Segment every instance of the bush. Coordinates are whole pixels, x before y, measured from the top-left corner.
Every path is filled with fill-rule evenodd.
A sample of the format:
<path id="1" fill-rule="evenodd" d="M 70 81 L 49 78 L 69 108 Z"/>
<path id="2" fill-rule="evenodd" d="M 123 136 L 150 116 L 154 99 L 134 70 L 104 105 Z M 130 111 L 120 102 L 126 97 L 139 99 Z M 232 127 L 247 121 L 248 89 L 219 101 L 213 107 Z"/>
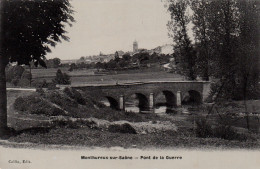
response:
<path id="1" fill-rule="evenodd" d="M 26 87 L 30 86 L 30 80 L 28 79 L 20 79 L 17 85 L 22 87 Z"/>
<path id="2" fill-rule="evenodd" d="M 228 140 L 234 140 L 245 141 L 247 140 L 247 136 L 243 134 L 239 134 L 232 126 L 223 124 L 220 124 L 213 128 L 206 120 L 205 118 L 202 118 L 196 121 L 197 126 L 196 129 L 196 136 L 198 137 L 205 138 L 214 137 L 223 139 Z"/>
<path id="3" fill-rule="evenodd" d="M 197 120 L 196 121 L 196 126 L 197 124 L 196 131 L 196 136 L 199 137 L 205 138 L 210 137 L 214 136 L 213 135 L 213 131 L 211 125 L 207 122 L 206 118 L 201 118 Z"/>
<path id="4" fill-rule="evenodd" d="M 15 78 L 16 79 L 12 79 L 11 82 L 14 86 L 17 86 L 19 82 L 19 79 Z"/>
<path id="5" fill-rule="evenodd" d="M 44 95 L 44 90 L 41 88 L 36 88 L 36 92 L 40 94 L 40 95 Z"/>
<path id="6" fill-rule="evenodd" d="M 6 68 L 6 80 L 7 82 L 11 82 L 13 79 L 17 79 L 19 80 L 22 76 L 22 75 L 25 70 L 22 66 L 10 66 Z"/>
<path id="7" fill-rule="evenodd" d="M 32 82 L 32 86 L 36 87 L 37 88 L 47 88 L 48 86 L 48 84 L 46 80 L 44 78 L 41 82 L 41 80 L 36 80 Z"/>
<path id="8" fill-rule="evenodd" d="M 85 126 L 90 128 L 94 128 L 97 129 L 97 125 L 94 121 L 78 120 L 73 121 L 71 120 L 54 120 L 56 121 L 52 121 L 52 123 L 53 127 L 68 128 L 77 129 L 81 127 L 85 127 Z"/>
<path id="9" fill-rule="evenodd" d="M 21 79 L 25 79 L 30 80 L 32 79 L 32 75 L 29 71 L 25 70 L 21 76 Z"/>
<path id="10" fill-rule="evenodd" d="M 56 107 L 49 102 L 42 98 L 41 96 L 37 95 L 33 95 L 24 97 L 19 97 L 15 100 L 14 104 L 14 108 L 19 111 L 26 112 L 32 114 L 43 114 L 49 116 L 65 115 L 64 111 L 61 109 L 57 107 Z"/>
<path id="11" fill-rule="evenodd" d="M 28 107 L 25 103 L 25 99 L 21 97 L 19 97 L 15 100 L 14 104 L 14 108 L 17 110 L 21 111 L 25 111 L 29 108 Z"/>
<path id="12" fill-rule="evenodd" d="M 126 133 L 133 134 L 137 134 L 136 130 L 129 124 L 127 123 L 125 123 L 121 125 L 119 124 L 114 124 L 109 126 L 108 129 L 109 132 L 118 133 Z"/>
<path id="13" fill-rule="evenodd" d="M 30 85 L 30 81 L 32 77 L 32 74 L 28 71 L 27 71 L 21 66 L 10 66 L 6 68 L 6 80 L 7 82 L 11 82 L 14 86 L 20 86 L 25 87 Z"/>
<path id="14" fill-rule="evenodd" d="M 247 140 L 247 136 L 242 134 L 237 133 L 237 131 L 235 129 L 228 125 L 221 125 L 217 126 L 214 130 L 214 136 L 218 138 L 226 139 L 227 140 L 234 140 L 245 141 Z"/>
<path id="15" fill-rule="evenodd" d="M 54 92 L 49 92 L 45 94 L 46 99 L 64 108 L 72 107 L 76 107 L 76 108 L 78 107 L 78 103 L 69 97 L 62 93 L 58 91 L 52 91 Z"/>
<path id="16" fill-rule="evenodd" d="M 66 85 L 71 84 L 70 77 L 68 74 L 64 73 L 62 73 L 62 72 L 59 68 L 56 73 L 56 76 L 54 80 L 53 78 L 53 83 L 58 84 Z"/>
<path id="17" fill-rule="evenodd" d="M 65 87 L 67 88 L 64 89 L 64 93 L 66 94 L 71 98 L 77 101 L 79 104 L 84 105 L 86 104 L 86 101 L 81 94 L 81 93 L 74 89 L 70 88 Z"/>
<path id="18" fill-rule="evenodd" d="M 53 90 L 57 89 L 56 84 L 52 82 L 47 84 L 49 85 L 47 86 L 48 88 L 48 90 Z"/>

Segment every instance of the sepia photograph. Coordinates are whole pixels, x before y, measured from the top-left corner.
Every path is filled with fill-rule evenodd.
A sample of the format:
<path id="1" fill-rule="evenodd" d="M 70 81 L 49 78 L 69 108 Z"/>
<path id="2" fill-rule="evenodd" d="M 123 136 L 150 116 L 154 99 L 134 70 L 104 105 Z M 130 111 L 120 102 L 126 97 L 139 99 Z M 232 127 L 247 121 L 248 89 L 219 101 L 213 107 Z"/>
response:
<path id="1" fill-rule="evenodd" d="M 96 169 L 113 168 L 158 169 L 179 168 L 177 169 L 206 168 L 223 169 L 240 168 L 257 169 L 260 165 L 260 37 L 260 0 L 255 0 L 0 0 L 0 169 L 22 169 L 85 168 Z"/>

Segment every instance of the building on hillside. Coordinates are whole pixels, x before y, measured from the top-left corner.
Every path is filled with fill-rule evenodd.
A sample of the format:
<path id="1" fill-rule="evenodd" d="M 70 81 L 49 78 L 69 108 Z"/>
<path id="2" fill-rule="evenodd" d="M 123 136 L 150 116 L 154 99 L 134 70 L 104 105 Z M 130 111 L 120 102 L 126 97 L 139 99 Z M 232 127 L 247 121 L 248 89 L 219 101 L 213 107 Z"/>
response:
<path id="1" fill-rule="evenodd" d="M 147 49 L 141 48 L 137 50 L 139 51 L 137 52 L 142 53 L 149 52 Z"/>
<path id="2" fill-rule="evenodd" d="M 149 50 L 149 54 L 157 53 L 158 54 L 166 54 L 164 55 L 170 54 L 170 55 L 174 53 L 173 46 L 169 44 L 167 44 L 165 45 L 156 47 L 156 48 Z"/>
<path id="3" fill-rule="evenodd" d="M 75 59 L 73 60 L 61 60 L 61 64 L 70 64 L 75 63 L 75 64 L 79 61 Z"/>
<path id="4" fill-rule="evenodd" d="M 133 44 L 133 51 L 134 53 L 138 52 L 138 45 L 137 41 L 134 41 Z"/>

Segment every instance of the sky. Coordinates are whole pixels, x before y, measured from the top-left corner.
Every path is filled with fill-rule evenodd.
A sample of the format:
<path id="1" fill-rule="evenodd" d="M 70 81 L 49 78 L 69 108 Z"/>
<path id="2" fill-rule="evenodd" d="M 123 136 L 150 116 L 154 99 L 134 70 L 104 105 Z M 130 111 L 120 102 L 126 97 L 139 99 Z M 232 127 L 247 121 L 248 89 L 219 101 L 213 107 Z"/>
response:
<path id="1" fill-rule="evenodd" d="M 82 56 L 98 55 L 101 51 L 104 54 L 111 54 L 118 50 L 126 51 L 132 51 L 132 45 L 135 39 L 138 43 L 139 48 L 151 49 L 163 45 L 172 43 L 172 40 L 168 36 L 167 23 L 170 19 L 170 15 L 164 5 L 166 4 L 160 0 L 72 0 L 71 3 L 75 12 L 73 15 L 76 21 L 72 27 L 67 26 L 65 29 L 69 33 L 65 34 L 70 37 L 70 42 L 63 41 L 54 48 L 52 48 L 52 52 L 47 55 L 47 59 L 57 57 L 63 60 L 78 59 Z"/>

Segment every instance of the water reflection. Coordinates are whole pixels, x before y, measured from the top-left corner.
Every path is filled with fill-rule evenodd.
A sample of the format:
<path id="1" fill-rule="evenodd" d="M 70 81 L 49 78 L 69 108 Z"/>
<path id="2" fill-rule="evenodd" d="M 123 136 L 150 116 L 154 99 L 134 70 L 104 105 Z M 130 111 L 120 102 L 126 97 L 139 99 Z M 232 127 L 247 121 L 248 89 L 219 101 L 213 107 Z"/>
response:
<path id="1" fill-rule="evenodd" d="M 108 107 L 110 107 L 110 103 L 106 100 L 102 100 L 104 101 L 101 101 L 101 103 Z"/>
<path id="2" fill-rule="evenodd" d="M 153 111 L 153 113 L 159 114 L 170 113 L 168 114 L 172 113 L 176 113 L 177 112 L 176 108 L 170 106 L 164 105 L 156 106 L 154 109 L 154 110 L 148 110 L 148 108 L 144 109 L 141 111 L 141 110 L 138 106 L 138 102 L 136 101 L 132 102 L 126 102 L 125 105 L 125 110 L 126 112 L 143 113 L 151 113 Z M 104 101 L 101 101 L 105 106 L 110 107 L 110 103 L 106 100 L 102 100 Z"/>
<path id="3" fill-rule="evenodd" d="M 140 111 L 140 108 L 136 106 L 132 105 L 131 106 L 129 105 L 125 107 L 125 111 L 127 112 L 142 113 L 147 113 L 147 112 L 151 113 L 153 111 L 153 113 L 159 114 L 170 113 L 176 113 L 176 109 L 175 108 L 171 108 L 166 106 L 159 106 L 154 108 L 154 110 L 149 110 Z"/>

